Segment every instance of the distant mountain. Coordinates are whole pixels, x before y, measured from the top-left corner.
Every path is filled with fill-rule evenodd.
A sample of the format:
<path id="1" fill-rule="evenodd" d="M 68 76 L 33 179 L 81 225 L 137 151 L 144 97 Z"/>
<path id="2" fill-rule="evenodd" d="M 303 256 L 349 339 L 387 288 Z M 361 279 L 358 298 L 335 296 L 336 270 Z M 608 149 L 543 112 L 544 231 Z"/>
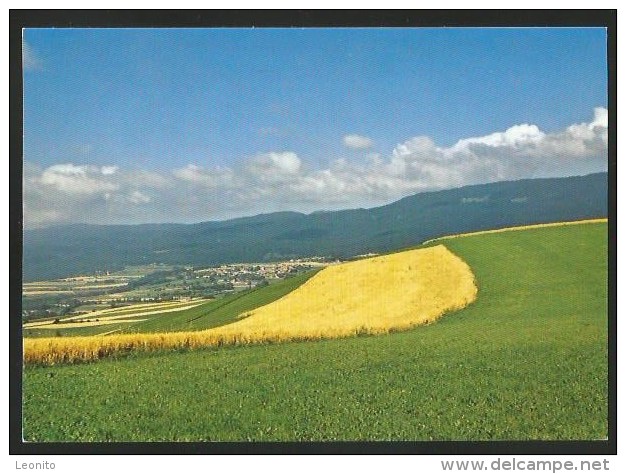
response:
<path id="1" fill-rule="evenodd" d="M 191 224 L 101 225 L 68 225 L 25 231 L 23 253 L 23 276 L 25 281 L 41 280 L 122 268 L 126 265 L 153 263 L 183 264 L 200 266 L 232 262 L 258 262 L 317 255 L 348 257 L 371 252 L 380 253 L 418 244 L 428 239 L 448 234 L 509 226 L 607 216 L 608 179 L 606 172 L 580 177 L 534 179 L 469 186 L 456 189 L 415 194 L 385 206 L 368 209 L 317 212 L 307 215 L 294 212 L 279 212 L 229 220 Z"/>

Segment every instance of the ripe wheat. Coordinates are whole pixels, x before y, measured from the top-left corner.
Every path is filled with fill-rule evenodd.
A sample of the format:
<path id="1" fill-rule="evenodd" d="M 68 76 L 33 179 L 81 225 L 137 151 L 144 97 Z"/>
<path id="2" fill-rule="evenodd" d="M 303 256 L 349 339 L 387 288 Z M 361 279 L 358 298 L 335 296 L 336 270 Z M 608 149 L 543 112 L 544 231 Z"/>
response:
<path id="1" fill-rule="evenodd" d="M 328 339 L 364 334 L 383 334 L 433 322 L 447 312 L 463 308 L 475 300 L 477 293 L 474 277 L 468 265 L 442 245 L 429 248 L 407 251 L 327 267 L 294 291 L 274 302 L 244 314 L 241 319 L 231 324 L 203 331 L 153 334 L 114 334 L 107 336 L 36 338 L 24 340 L 24 362 L 49 364 L 96 359 L 133 350 L 155 350 L 167 348 L 191 348 L 237 344 Z"/>

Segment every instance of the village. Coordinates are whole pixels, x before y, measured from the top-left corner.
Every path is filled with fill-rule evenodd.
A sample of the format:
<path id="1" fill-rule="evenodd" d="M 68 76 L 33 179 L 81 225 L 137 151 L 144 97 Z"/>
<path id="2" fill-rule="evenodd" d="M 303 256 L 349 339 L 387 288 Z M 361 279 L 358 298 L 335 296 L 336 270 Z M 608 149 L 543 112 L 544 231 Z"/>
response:
<path id="1" fill-rule="evenodd" d="M 220 284 L 232 284 L 234 288 L 248 286 L 246 287 L 257 286 L 263 282 L 267 282 L 271 280 L 280 279 L 302 272 L 325 266 L 329 264 L 328 259 L 324 257 L 312 257 L 305 259 L 291 259 L 287 261 L 268 263 L 246 263 L 226 264 L 214 267 L 192 270 L 196 278 L 205 278 Z"/>

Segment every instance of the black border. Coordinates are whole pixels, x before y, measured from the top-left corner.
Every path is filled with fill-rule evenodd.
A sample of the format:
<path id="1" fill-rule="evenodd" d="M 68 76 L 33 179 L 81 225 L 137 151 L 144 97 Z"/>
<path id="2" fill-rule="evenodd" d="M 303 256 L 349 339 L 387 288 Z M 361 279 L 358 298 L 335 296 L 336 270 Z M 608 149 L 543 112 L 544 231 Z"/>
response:
<path id="1" fill-rule="evenodd" d="M 73 454 L 312 454 L 433 454 L 440 455 L 463 454 L 513 454 L 606 455 L 617 454 L 617 259 L 617 213 L 617 127 L 616 111 L 617 107 L 617 10 L 299 10 L 9 10 L 10 68 L 10 181 L 9 190 L 10 314 L 21 314 L 21 274 L 23 226 L 22 215 L 22 112 L 23 102 L 21 32 L 24 27 L 191 27 L 491 27 L 607 27 L 609 134 L 608 198 L 609 208 L 608 236 L 609 262 L 609 439 L 596 441 L 513 441 L 475 442 L 471 441 L 399 442 L 257 443 L 26 443 L 22 441 L 22 408 L 21 391 L 22 369 L 22 339 L 10 336 L 9 385 L 9 453 L 50 455 Z M 21 334 L 20 318 L 11 317 L 9 327 L 10 335 Z"/>

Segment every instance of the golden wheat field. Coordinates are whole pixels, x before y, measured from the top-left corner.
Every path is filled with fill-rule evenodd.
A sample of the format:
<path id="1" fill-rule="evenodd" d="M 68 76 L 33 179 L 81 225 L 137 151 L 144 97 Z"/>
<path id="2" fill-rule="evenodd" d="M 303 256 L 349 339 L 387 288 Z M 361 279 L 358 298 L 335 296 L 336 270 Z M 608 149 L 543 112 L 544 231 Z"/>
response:
<path id="1" fill-rule="evenodd" d="M 447 312 L 463 308 L 475 300 L 477 293 L 474 277 L 468 265 L 442 245 L 407 251 L 327 267 L 294 291 L 274 302 L 242 315 L 241 319 L 231 324 L 203 331 L 153 334 L 124 334 L 105 336 L 43 338 L 28 338 L 24 340 L 24 363 L 52 363 L 99 359 L 112 354 L 134 350 L 151 350 L 167 348 L 191 348 L 232 344 L 324 339 L 350 336 L 360 334 L 382 334 L 432 322 Z"/>

